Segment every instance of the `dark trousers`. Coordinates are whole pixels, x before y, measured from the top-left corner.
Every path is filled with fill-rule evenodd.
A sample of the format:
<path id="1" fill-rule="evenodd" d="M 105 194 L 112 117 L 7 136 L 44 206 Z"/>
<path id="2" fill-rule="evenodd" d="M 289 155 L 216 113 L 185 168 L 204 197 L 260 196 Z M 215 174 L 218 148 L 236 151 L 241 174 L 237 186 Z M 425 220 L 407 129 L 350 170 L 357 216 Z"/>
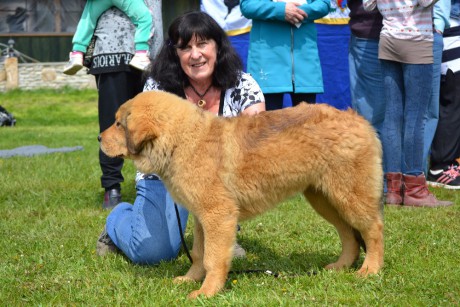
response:
<path id="1" fill-rule="evenodd" d="M 115 120 L 115 113 L 122 104 L 142 91 L 143 85 L 141 72 L 114 72 L 95 75 L 98 91 L 98 109 L 100 133 L 113 124 Z M 106 191 L 115 188 L 120 189 L 120 184 L 124 179 L 122 175 L 123 159 L 117 158 L 111 158 L 106 155 L 99 149 L 99 161 L 102 172 L 101 181 L 101 185 Z"/>
<path id="2" fill-rule="evenodd" d="M 264 94 L 265 102 L 266 106 L 266 110 L 274 110 L 281 109 L 283 106 L 284 93 L 270 93 L 268 94 Z M 301 102 L 316 103 L 316 94 L 314 93 L 286 93 L 291 96 L 292 105 L 294 106 L 300 103 Z"/>
<path id="3" fill-rule="evenodd" d="M 441 77 L 439 120 L 431 149 L 430 166 L 431 169 L 441 169 L 453 164 L 456 159 L 460 157 L 460 72 L 454 73 L 450 70 L 448 70 L 446 75 Z"/>

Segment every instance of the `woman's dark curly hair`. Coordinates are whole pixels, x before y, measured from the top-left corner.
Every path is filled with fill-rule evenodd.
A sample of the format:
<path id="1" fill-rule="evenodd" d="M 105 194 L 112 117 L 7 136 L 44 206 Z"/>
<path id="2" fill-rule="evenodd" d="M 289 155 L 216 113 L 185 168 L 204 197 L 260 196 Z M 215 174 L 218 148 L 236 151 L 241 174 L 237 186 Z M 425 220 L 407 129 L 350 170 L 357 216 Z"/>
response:
<path id="1" fill-rule="evenodd" d="M 193 11 L 184 14 L 174 20 L 171 24 L 168 30 L 168 38 L 166 38 L 159 53 L 153 62 L 149 74 L 149 76 L 159 83 L 160 87 L 164 90 L 183 97 L 185 96 L 183 89 L 189 85 L 189 79 L 181 67 L 176 48 L 184 48 L 190 41 L 195 36 L 200 39 L 211 39 L 216 42 L 217 50 L 217 57 L 213 77 L 213 85 L 224 90 L 235 86 L 242 70 L 242 65 L 241 60 L 231 44 L 226 34 L 214 19 L 204 12 L 198 11 Z"/>

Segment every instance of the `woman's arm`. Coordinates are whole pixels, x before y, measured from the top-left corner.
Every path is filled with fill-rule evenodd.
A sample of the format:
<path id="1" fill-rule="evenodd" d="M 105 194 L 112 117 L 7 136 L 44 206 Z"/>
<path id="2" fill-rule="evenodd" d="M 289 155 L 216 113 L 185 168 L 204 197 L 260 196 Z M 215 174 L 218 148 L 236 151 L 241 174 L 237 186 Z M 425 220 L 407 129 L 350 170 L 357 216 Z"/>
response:
<path id="1" fill-rule="evenodd" d="M 328 0 L 314 0 L 309 4 L 305 4 L 298 7 L 303 10 L 304 10 L 307 15 L 307 18 L 303 20 L 305 21 L 303 22 L 307 21 L 311 22 L 317 19 L 319 19 L 325 16 L 329 13 L 330 9 L 330 1 Z"/>
<path id="2" fill-rule="evenodd" d="M 429 7 L 433 5 L 437 2 L 439 1 L 437 0 L 418 0 L 418 3 L 423 7 Z"/>
<path id="3" fill-rule="evenodd" d="M 433 21 L 434 27 L 437 32 L 441 34 L 445 31 L 444 30 L 450 27 L 450 20 L 449 20 L 451 8 L 451 1 L 449 0 L 440 0 L 434 5 L 433 12 Z"/>
<path id="4" fill-rule="evenodd" d="M 259 102 L 248 107 L 243 111 L 242 112 L 243 115 L 251 115 L 249 116 L 255 115 L 261 112 L 266 111 L 265 102 Z"/>
<path id="5" fill-rule="evenodd" d="M 241 0 L 240 5 L 240 9 L 242 13 L 245 17 L 249 19 L 262 20 L 270 20 L 285 21 L 285 7 L 286 3 L 282 2 L 274 2 L 270 0 Z"/>
<path id="6" fill-rule="evenodd" d="M 265 99 L 262 91 L 259 85 L 253 77 L 248 73 L 242 73 L 238 86 L 234 92 L 239 93 L 233 97 L 237 98 L 234 105 L 237 106 L 235 109 L 239 110 L 238 114 L 253 115 L 265 111 Z"/>

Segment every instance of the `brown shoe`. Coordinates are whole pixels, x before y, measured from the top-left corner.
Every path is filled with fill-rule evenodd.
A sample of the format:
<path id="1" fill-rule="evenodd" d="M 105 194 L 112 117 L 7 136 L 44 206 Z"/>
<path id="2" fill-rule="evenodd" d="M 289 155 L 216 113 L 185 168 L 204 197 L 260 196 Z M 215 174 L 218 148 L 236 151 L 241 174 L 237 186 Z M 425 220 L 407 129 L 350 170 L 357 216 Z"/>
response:
<path id="1" fill-rule="evenodd" d="M 408 175 L 403 175 L 404 185 L 404 197 L 403 202 L 404 206 L 421 207 L 434 207 L 449 206 L 453 204 L 452 202 L 448 201 L 443 201 L 439 200 L 428 190 L 425 176 L 426 175 L 422 174 L 418 176 Z"/>
<path id="2" fill-rule="evenodd" d="M 402 205 L 403 201 L 402 196 L 402 173 L 390 172 L 385 174 L 387 186 L 387 192 L 385 198 L 385 204 L 390 205 Z"/>

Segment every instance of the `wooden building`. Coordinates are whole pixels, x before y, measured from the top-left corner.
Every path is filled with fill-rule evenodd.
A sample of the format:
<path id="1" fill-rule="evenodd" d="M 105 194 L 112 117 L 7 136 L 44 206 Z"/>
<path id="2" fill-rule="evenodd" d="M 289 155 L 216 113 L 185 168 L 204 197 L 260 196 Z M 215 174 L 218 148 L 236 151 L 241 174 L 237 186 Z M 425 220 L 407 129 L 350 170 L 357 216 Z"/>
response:
<path id="1" fill-rule="evenodd" d="M 68 53 L 72 46 L 71 40 L 83 10 L 86 0 L 0 0 L 0 47 L 3 57 L 7 51 L 7 46 L 14 42 L 14 48 L 31 58 L 43 62 L 59 62 L 68 60 Z M 162 5 L 163 9 L 163 16 L 164 30 L 166 30 L 170 23 L 175 17 L 184 12 L 195 9 L 199 9 L 199 0 L 173 0 L 171 1 L 163 1 Z"/>

